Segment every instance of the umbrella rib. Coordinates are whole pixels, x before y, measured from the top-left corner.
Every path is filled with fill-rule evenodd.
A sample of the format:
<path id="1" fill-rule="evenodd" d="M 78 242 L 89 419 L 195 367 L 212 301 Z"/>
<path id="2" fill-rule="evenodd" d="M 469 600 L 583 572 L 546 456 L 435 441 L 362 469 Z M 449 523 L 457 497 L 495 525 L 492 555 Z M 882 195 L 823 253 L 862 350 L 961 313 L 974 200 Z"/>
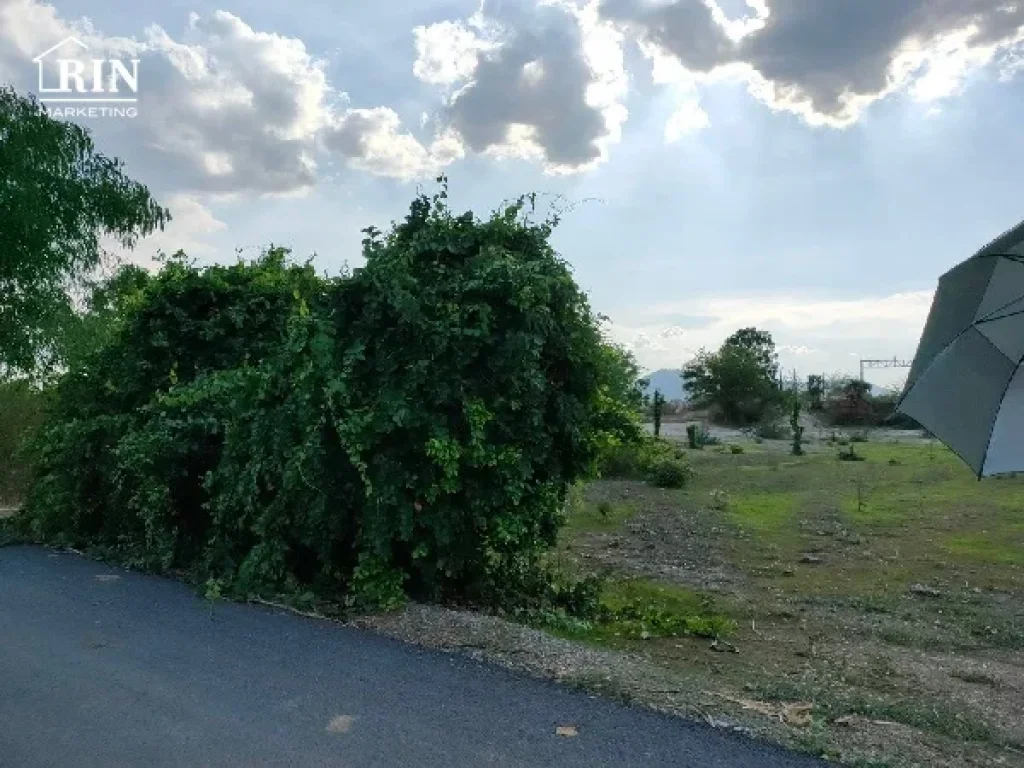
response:
<path id="1" fill-rule="evenodd" d="M 973 328 L 975 323 L 973 322 L 962 330 L 937 353 L 932 358 L 927 367 L 921 371 L 917 378 L 914 382 L 900 398 L 896 406 L 896 410 L 900 410 L 901 405 L 927 373 L 933 366 L 936 360 L 958 341 L 969 329 Z"/>
<path id="2" fill-rule="evenodd" d="M 1015 361 L 1015 365 L 1011 372 L 1010 376 L 997 403 L 996 412 L 991 425 L 988 439 L 985 445 L 985 449 L 978 473 L 978 479 L 981 480 L 990 447 L 995 425 L 1004 400 L 1015 375 L 1020 366 L 1024 360 L 1024 356 L 1022 356 Z M 1006 355 L 999 347 L 986 336 L 979 331 L 979 335 L 994 349 L 1006 359 L 1012 363 L 1014 360 Z"/>
<path id="3" fill-rule="evenodd" d="M 937 357 L 958 341 L 963 334 L 968 330 L 1000 310 L 1021 299 L 1016 299 L 991 312 L 982 319 L 977 319 L 973 321 L 964 328 L 940 350 L 940 352 L 933 356 L 927 367 L 921 371 L 917 378 L 907 391 L 902 395 L 896 405 L 896 410 L 899 410 L 902 403 L 910 394 L 919 382 L 933 365 Z M 980 253 L 971 258 L 1006 258 L 1024 264 L 1024 257 L 1020 257 L 1013 254 L 991 253 Z M 943 274 L 939 281 L 941 283 L 949 274 Z M 1004 316 L 1009 317 L 1017 312 Z M 983 334 L 981 334 L 985 339 L 991 343 Z M 1023 221 L 1019 227 L 1024 227 Z M 1009 232 L 1003 234 L 1004 238 Z M 993 244 L 1002 238 L 998 238 Z M 1001 317 L 991 319 L 1002 319 Z M 1012 362 L 1012 358 L 1008 358 Z M 1017 364 L 1020 365 L 1020 360 Z"/>
<path id="4" fill-rule="evenodd" d="M 990 319 L 1002 319 L 1000 318 L 993 318 L 992 316 L 1024 298 L 1024 296 L 1020 296 L 991 311 L 982 317 L 975 320 L 976 323 L 980 322 L 984 322 Z M 993 253 L 991 254 L 984 254 L 977 258 L 1004 258 L 1020 264 L 1024 264 L 1024 258 L 1011 254 L 1005 254 Z M 1007 318 L 1012 315 L 1006 315 Z"/>
<path id="5" fill-rule="evenodd" d="M 1000 310 L 998 309 L 980 319 L 976 320 L 974 324 L 989 323 L 1019 315 L 1024 313 L 1024 309 L 1019 310 L 995 317 L 991 316 Z M 1017 299 L 1001 308 L 1002 309 L 1024 299 L 1023 295 L 1021 299 Z"/>

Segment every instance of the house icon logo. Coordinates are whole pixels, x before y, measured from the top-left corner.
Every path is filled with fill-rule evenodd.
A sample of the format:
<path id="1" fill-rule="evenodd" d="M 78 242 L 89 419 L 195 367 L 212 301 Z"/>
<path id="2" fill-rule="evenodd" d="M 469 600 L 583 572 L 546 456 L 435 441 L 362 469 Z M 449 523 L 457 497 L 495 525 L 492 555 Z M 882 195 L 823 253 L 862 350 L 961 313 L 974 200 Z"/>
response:
<path id="1" fill-rule="evenodd" d="M 138 59 L 125 60 L 108 58 L 93 58 L 88 55 L 89 46 L 74 36 L 66 38 L 32 59 L 37 64 L 39 101 L 45 105 L 56 104 L 80 104 L 93 106 L 104 104 L 133 104 L 138 102 L 138 88 L 139 84 Z M 55 109 L 48 107 L 51 112 Z"/>

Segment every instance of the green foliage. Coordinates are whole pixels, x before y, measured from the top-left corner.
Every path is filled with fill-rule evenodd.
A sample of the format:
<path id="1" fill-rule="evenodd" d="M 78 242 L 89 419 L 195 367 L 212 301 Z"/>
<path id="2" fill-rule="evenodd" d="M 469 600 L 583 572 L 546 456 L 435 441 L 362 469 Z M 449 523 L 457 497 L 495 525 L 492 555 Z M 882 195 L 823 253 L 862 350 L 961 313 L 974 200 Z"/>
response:
<path id="1" fill-rule="evenodd" d="M 693 450 L 697 450 L 703 448 L 703 443 L 700 438 L 700 429 L 698 424 L 691 424 L 686 427 L 688 447 Z"/>
<path id="2" fill-rule="evenodd" d="M 793 396 L 790 420 L 790 426 L 793 441 L 791 451 L 792 455 L 797 456 L 803 455 L 802 441 L 804 429 L 800 422 L 800 417 L 801 411 L 800 404 L 800 400 L 798 396 Z"/>
<path id="3" fill-rule="evenodd" d="M 809 375 L 807 378 L 807 395 L 810 409 L 818 411 L 822 410 L 824 402 L 825 388 L 825 380 L 823 376 L 819 375 Z"/>
<path id="4" fill-rule="evenodd" d="M 41 376 L 65 364 L 64 327 L 75 319 L 70 290 L 74 288 L 101 263 L 100 237 L 111 237 L 124 247 L 132 247 L 138 237 L 163 227 L 170 215 L 152 199 L 146 188 L 123 175 L 121 162 L 96 152 L 88 131 L 75 123 L 50 117 L 34 97 L 22 98 L 9 87 L 0 87 L 0 165 L 5 179 L 0 190 L 0 374 Z"/>
<path id="5" fill-rule="evenodd" d="M 682 488 L 691 477 L 692 471 L 688 464 L 677 458 L 662 458 L 653 462 L 650 468 L 648 476 L 651 483 L 656 486 L 662 488 L 675 489 Z"/>
<path id="6" fill-rule="evenodd" d="M 687 440 L 687 444 L 690 449 L 697 450 L 702 449 L 707 446 L 719 445 L 720 440 L 711 434 L 704 424 L 691 424 L 686 426 Z"/>
<path id="7" fill-rule="evenodd" d="M 563 633 L 596 641 L 646 640 L 651 638 L 692 636 L 714 638 L 724 637 L 734 633 L 737 627 L 735 621 L 717 612 L 711 599 L 675 585 L 662 584 L 642 579 L 630 579 L 605 583 L 594 613 L 585 625 L 554 624 L 549 621 L 544 623 L 550 628 Z"/>
<path id="8" fill-rule="evenodd" d="M 46 395 L 25 379 L 0 382 L 0 505 L 20 503 L 30 484 L 30 466 L 24 455 L 25 441 L 32 437 L 44 419 Z"/>
<path id="9" fill-rule="evenodd" d="M 853 445 L 852 444 L 845 450 L 840 450 L 837 455 L 837 457 L 840 461 L 855 462 L 865 461 L 867 459 L 863 455 L 857 454 Z"/>
<path id="10" fill-rule="evenodd" d="M 656 390 L 653 396 L 652 403 L 652 411 L 654 434 L 656 438 L 660 437 L 662 418 L 662 412 L 665 400 L 660 390 Z"/>
<path id="11" fill-rule="evenodd" d="M 750 353 L 755 359 L 759 367 L 770 380 L 775 381 L 779 370 L 777 353 L 771 333 L 751 327 L 738 330 L 728 337 L 722 347 L 744 350 Z"/>
<path id="12" fill-rule="evenodd" d="M 676 488 L 682 487 L 692 476 L 692 470 L 686 460 L 685 453 L 673 444 L 648 437 L 636 442 L 625 444 L 603 456 L 600 466 L 600 474 L 607 478 L 646 480 L 659 487 Z"/>
<path id="13" fill-rule="evenodd" d="M 525 198 L 484 220 L 448 211 L 444 187 L 434 198 L 417 197 L 407 218 L 385 235 L 370 228 L 363 243 L 367 266 L 342 279 L 319 279 L 310 266 L 291 265 L 283 249 L 270 249 L 256 263 L 199 269 L 182 258 L 173 259 L 147 285 L 108 341 L 59 383 L 54 410 L 39 444 L 39 476 L 24 518 L 34 538 L 78 544 L 142 568 L 189 570 L 202 584 L 214 578 L 233 594 L 313 594 L 361 609 L 396 607 L 405 597 L 539 607 L 586 603 L 588 585 L 561 583 L 540 565 L 543 552 L 555 542 L 570 485 L 595 469 L 598 458 L 638 439 L 639 387 L 632 359 L 601 341 L 597 318 L 549 242 L 552 224 L 531 222 Z"/>
<path id="14" fill-rule="evenodd" d="M 764 420 L 753 428 L 753 433 L 758 440 L 781 440 L 790 436 L 790 433 L 785 426 L 781 423 L 779 414 L 772 410 L 765 416 Z"/>
<path id="15" fill-rule="evenodd" d="M 694 360 L 685 366 L 682 373 L 685 387 L 697 403 L 718 408 L 728 423 L 750 423 L 759 419 L 770 404 L 777 401 L 779 393 L 776 379 L 778 368 L 774 344 L 769 333 L 752 328 L 739 330 L 727 339 L 717 353 L 701 349 Z"/>

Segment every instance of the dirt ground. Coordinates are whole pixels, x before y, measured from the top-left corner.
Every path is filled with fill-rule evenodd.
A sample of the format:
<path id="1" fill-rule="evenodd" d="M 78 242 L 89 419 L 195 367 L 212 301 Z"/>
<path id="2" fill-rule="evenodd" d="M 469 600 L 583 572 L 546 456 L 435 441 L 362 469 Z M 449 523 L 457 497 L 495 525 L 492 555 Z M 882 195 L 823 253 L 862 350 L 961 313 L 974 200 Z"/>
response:
<path id="1" fill-rule="evenodd" d="M 850 448 L 814 438 L 805 457 L 788 456 L 787 443 L 735 437 L 742 454 L 723 446 L 689 452 L 697 476 L 685 490 L 659 490 L 641 482 L 605 480 L 590 484 L 565 530 L 557 558 L 579 572 L 602 572 L 616 585 L 628 584 L 668 606 L 729 617 L 737 627 L 722 643 L 694 637 L 621 636 L 570 629 L 541 632 L 487 617 L 419 607 L 395 616 L 368 620 L 379 629 L 430 644 L 483 654 L 528 671 L 552 676 L 593 690 L 753 734 L 857 766 L 1024 766 L 1024 481 L 1013 477 L 980 482 L 944 447 L 921 436 L 894 441 L 877 430 L 853 446 L 861 461 L 839 461 L 836 453 Z"/>

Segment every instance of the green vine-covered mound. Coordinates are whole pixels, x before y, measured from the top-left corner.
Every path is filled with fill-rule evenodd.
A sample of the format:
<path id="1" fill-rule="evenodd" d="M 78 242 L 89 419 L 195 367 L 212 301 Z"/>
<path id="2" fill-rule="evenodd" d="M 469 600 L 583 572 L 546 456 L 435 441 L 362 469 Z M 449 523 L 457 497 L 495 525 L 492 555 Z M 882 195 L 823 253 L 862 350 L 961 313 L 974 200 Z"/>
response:
<path id="1" fill-rule="evenodd" d="M 20 524 L 36 540 L 83 547 L 135 566 L 158 571 L 177 570 L 237 593 L 312 594 L 358 607 L 390 606 L 405 597 L 501 602 L 518 589 L 537 591 L 540 554 L 555 542 L 569 486 L 590 470 L 601 449 L 634 432 L 635 392 L 622 374 L 623 357 L 602 341 L 597 320 L 567 267 L 548 244 L 552 222 L 534 223 L 525 213 L 529 198 L 504 208 L 485 220 L 449 212 L 443 193 L 414 200 L 408 217 L 386 234 L 366 229 L 365 267 L 337 278 L 320 278 L 309 265 L 291 265 L 282 249 L 272 249 L 254 263 L 200 268 L 175 258 L 143 286 L 113 339 L 61 382 L 37 446 L 36 482 Z"/>

